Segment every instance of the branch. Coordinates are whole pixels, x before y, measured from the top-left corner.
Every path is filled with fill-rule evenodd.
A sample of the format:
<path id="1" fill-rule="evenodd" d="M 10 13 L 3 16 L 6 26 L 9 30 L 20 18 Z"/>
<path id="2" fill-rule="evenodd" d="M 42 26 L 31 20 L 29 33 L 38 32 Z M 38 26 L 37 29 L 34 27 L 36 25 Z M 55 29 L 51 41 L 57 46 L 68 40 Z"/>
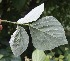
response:
<path id="1" fill-rule="evenodd" d="M 19 25 L 28 25 L 29 27 L 29 24 L 20 24 L 16 22 L 13 22 L 5 20 L 1 20 L 1 22 L 9 23 Z"/>

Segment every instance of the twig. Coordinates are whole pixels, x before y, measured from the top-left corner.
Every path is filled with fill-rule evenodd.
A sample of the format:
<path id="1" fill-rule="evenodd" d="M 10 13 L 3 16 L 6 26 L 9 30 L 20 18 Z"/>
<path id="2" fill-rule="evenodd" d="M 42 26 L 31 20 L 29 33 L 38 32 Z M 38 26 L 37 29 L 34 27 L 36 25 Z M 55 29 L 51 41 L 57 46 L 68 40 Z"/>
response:
<path id="1" fill-rule="evenodd" d="M 20 24 L 16 22 L 13 22 L 5 20 L 1 20 L 1 22 L 9 23 L 19 25 L 28 25 L 29 27 L 29 24 Z"/>

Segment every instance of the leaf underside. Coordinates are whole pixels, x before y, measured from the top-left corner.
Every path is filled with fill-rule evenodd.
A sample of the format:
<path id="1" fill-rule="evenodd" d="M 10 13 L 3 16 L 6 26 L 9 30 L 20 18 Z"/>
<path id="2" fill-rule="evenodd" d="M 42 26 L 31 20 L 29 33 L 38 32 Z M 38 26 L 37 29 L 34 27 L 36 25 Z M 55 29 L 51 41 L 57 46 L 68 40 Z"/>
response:
<path id="1" fill-rule="evenodd" d="M 18 27 L 16 31 L 15 31 L 11 37 L 10 42 L 9 41 L 11 49 L 14 55 L 17 56 L 21 55 L 26 49 L 27 49 L 29 41 L 29 37 L 27 33 L 23 27 L 19 26 Z"/>
<path id="2" fill-rule="evenodd" d="M 59 46 L 62 45 L 69 43 L 67 41 L 63 27 L 59 21 L 55 18 L 52 16 L 47 16 L 43 18 L 38 20 L 37 21 L 32 23 L 30 26 L 30 31 L 32 38 L 32 42 L 35 48 L 42 50 L 49 50 L 54 49 L 54 48 Z"/>
<path id="3" fill-rule="evenodd" d="M 25 17 L 18 20 L 17 23 L 21 24 L 28 23 L 34 21 L 36 21 L 40 16 L 44 10 L 44 3 L 42 3 L 42 4 L 38 6 L 33 9 L 26 15 L 25 16 Z"/>

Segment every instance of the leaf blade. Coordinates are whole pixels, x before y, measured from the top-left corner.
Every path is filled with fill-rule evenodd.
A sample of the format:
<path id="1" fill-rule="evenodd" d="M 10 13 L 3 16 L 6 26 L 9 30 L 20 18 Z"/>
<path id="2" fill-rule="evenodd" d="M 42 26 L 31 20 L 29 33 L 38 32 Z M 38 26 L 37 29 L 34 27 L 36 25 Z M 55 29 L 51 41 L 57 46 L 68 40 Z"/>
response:
<path id="1" fill-rule="evenodd" d="M 69 43 L 67 42 L 64 30 L 61 24 L 57 19 L 52 16 L 47 16 L 35 22 L 30 25 L 30 32 L 32 37 L 32 41 L 35 48 L 42 50 L 49 50 L 54 49 L 54 48 L 59 46 L 62 45 Z"/>
<path id="2" fill-rule="evenodd" d="M 45 61 L 46 57 L 45 53 L 43 52 L 45 51 L 39 50 L 36 49 L 32 54 L 32 61 Z"/>
<path id="3" fill-rule="evenodd" d="M 11 37 L 10 42 L 9 41 L 11 49 L 14 55 L 17 56 L 21 55 L 27 48 L 28 46 L 29 41 L 29 37 L 24 28 L 20 26 L 19 25 L 16 31 L 15 31 Z M 27 37 L 27 38 L 26 39 L 26 37 Z"/>
<path id="4" fill-rule="evenodd" d="M 25 17 L 18 20 L 17 23 L 22 24 L 34 21 L 36 21 L 40 16 L 44 10 L 44 3 L 40 5 L 31 10 Z"/>

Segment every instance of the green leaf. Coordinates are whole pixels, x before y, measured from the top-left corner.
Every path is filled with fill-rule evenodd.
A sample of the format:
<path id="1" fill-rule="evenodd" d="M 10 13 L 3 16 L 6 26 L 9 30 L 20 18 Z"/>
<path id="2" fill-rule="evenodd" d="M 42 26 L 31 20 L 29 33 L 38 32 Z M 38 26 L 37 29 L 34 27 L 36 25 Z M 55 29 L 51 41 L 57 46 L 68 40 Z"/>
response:
<path id="1" fill-rule="evenodd" d="M 20 10 L 23 6 L 24 8 L 24 6 L 27 1 L 28 0 L 12 0 L 13 6 L 18 10 Z"/>
<path id="2" fill-rule="evenodd" d="M 43 52 L 45 51 L 39 50 L 35 50 L 32 54 L 32 61 L 45 61 L 46 57 L 45 53 Z"/>
<path id="3" fill-rule="evenodd" d="M 3 56 L 2 53 L 1 55 L 0 53 L 0 60 Z"/>
<path id="4" fill-rule="evenodd" d="M 47 56 L 44 61 L 50 61 L 50 60 Z"/>
<path id="5" fill-rule="evenodd" d="M 5 58 L 0 59 L 0 61 L 10 61 L 10 58 L 7 57 Z"/>
<path id="6" fill-rule="evenodd" d="M 12 54 L 8 52 L 9 50 L 7 52 L 7 49 L 0 49 L 0 54 L 5 55 L 3 56 L 8 56 Z"/>
<path id="7" fill-rule="evenodd" d="M 67 57 L 68 61 L 70 61 L 70 55 L 69 53 Z"/>
<path id="8" fill-rule="evenodd" d="M 1 61 L 21 61 L 21 58 L 19 57 L 14 57 L 13 55 L 11 56 L 6 56 L 1 59 L 0 60 Z"/>
<path id="9" fill-rule="evenodd" d="M 27 33 L 23 27 L 19 26 L 18 26 L 16 31 L 15 31 L 11 37 L 10 42 L 9 41 L 11 49 L 14 55 L 17 56 L 21 55 L 27 48 L 28 46 L 29 41 L 29 37 Z"/>
<path id="10" fill-rule="evenodd" d="M 60 54 L 59 59 L 63 59 L 64 57 L 65 56 L 61 55 Z"/>
<path id="11" fill-rule="evenodd" d="M 55 18 L 52 16 L 47 16 L 43 18 L 38 20 L 37 21 L 32 23 L 30 26 L 30 32 L 32 37 L 32 41 L 35 48 L 42 50 L 49 50 L 54 49 L 54 48 L 59 46 L 62 45 L 69 43 L 67 41 L 63 27 L 59 21 Z"/>

